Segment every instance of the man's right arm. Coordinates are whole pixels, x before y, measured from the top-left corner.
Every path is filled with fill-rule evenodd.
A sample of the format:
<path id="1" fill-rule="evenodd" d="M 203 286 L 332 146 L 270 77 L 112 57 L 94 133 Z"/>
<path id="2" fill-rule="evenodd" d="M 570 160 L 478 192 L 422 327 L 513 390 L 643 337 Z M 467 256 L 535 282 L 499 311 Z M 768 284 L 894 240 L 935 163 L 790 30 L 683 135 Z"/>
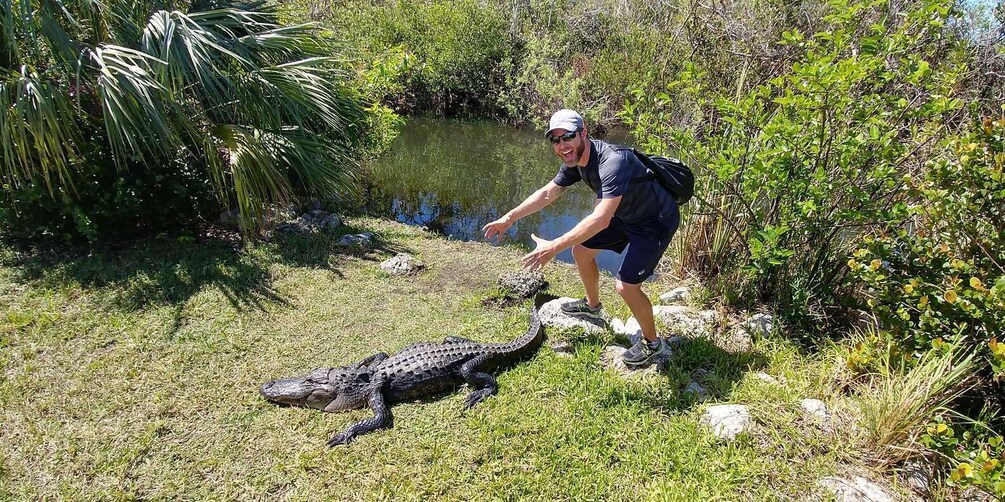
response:
<path id="1" fill-rule="evenodd" d="M 498 219 L 482 227 L 486 238 L 490 239 L 507 231 L 516 221 L 536 212 L 552 203 L 563 193 L 569 188 L 560 186 L 553 181 L 550 182 L 529 196 L 517 206 Z"/>

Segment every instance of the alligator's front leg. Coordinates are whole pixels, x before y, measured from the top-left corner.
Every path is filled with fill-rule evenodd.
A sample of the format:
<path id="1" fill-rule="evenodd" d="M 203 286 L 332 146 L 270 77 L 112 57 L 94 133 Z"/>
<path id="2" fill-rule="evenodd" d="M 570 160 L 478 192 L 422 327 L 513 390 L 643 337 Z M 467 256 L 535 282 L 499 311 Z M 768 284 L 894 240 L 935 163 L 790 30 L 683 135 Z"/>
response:
<path id="1" fill-rule="evenodd" d="M 460 373 L 462 377 L 469 384 L 478 388 L 469 394 L 466 399 L 466 407 L 469 408 L 474 406 L 497 392 L 497 384 L 496 380 L 492 375 L 478 370 L 479 366 L 488 360 L 491 356 L 487 354 L 483 354 L 476 357 L 465 363 L 461 368 Z"/>
<path id="2" fill-rule="evenodd" d="M 354 440 L 356 436 L 368 433 L 378 429 L 389 427 L 392 423 L 392 416 L 389 408 L 385 402 L 383 394 L 382 382 L 377 382 L 369 398 L 369 404 L 374 413 L 373 417 L 361 421 L 349 427 L 345 430 L 331 438 L 327 443 L 328 447 L 333 447 L 337 445 L 347 444 Z"/>

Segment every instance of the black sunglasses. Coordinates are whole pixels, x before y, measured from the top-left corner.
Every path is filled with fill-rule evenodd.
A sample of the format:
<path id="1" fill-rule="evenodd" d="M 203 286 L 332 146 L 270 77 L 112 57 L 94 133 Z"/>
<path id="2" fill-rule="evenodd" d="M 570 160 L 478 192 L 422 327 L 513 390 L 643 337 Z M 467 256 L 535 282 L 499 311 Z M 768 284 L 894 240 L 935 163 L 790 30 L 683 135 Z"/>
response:
<path id="1" fill-rule="evenodd" d="M 558 144 L 561 140 L 570 141 L 576 136 L 581 129 L 575 129 L 577 130 L 567 132 L 561 135 L 549 135 L 548 140 L 553 144 Z"/>

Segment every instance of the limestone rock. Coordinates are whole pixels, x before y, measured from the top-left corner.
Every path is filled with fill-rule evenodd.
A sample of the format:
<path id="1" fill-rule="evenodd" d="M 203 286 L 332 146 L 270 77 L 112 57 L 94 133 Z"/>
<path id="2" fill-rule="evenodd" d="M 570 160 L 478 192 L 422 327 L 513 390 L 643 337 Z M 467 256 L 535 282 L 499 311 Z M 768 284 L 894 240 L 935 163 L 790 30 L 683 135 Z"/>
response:
<path id="1" fill-rule="evenodd" d="M 607 314 L 603 313 L 603 319 L 594 319 L 569 316 L 561 311 L 561 305 L 565 303 L 576 301 L 576 299 L 566 297 L 562 297 L 548 302 L 542 305 L 539 310 L 539 316 L 543 325 L 550 327 L 562 329 L 583 329 L 586 333 L 597 334 L 602 334 L 606 332 L 608 327 Z"/>
<path id="2" fill-rule="evenodd" d="M 358 234 L 349 234 L 342 236 L 340 240 L 335 244 L 338 246 L 358 246 L 368 248 L 373 245 L 374 235 L 369 232 Z"/>
<path id="3" fill-rule="evenodd" d="M 400 253 L 395 256 L 381 263 L 380 268 L 394 275 L 412 275 L 417 273 L 424 268 L 424 264 L 412 256 L 406 253 Z"/>
<path id="4" fill-rule="evenodd" d="M 498 280 L 501 287 L 511 293 L 520 298 L 527 298 L 538 292 L 544 285 L 544 274 L 539 271 L 529 271 L 520 270 L 501 273 Z"/>
<path id="5" fill-rule="evenodd" d="M 754 374 L 754 377 L 766 383 L 770 384 L 775 385 L 779 384 L 779 381 L 770 375 L 764 372 L 758 372 Z"/>
<path id="6" fill-rule="evenodd" d="M 691 287 L 678 287 L 670 291 L 659 296 L 660 302 L 664 304 L 686 304 L 690 297 L 691 291 Z"/>
<path id="7" fill-rule="evenodd" d="M 612 319 L 611 323 L 611 327 L 615 334 L 626 337 L 633 345 L 641 336 L 641 328 L 634 317 L 630 317 L 625 323 L 621 322 L 620 319 Z"/>
<path id="8" fill-rule="evenodd" d="M 654 306 L 654 315 L 663 321 L 666 325 L 671 326 L 688 333 L 710 333 L 719 322 L 721 318 L 718 312 L 714 310 L 696 310 L 686 306 L 676 305 L 670 305 L 668 306 Z"/>
<path id="9" fill-rule="evenodd" d="M 848 502 L 892 502 L 895 500 L 884 488 L 873 482 L 861 476 L 857 476 L 852 480 L 836 477 L 826 477 L 819 481 L 818 484 L 832 493 L 837 501 Z"/>
<path id="10" fill-rule="evenodd" d="M 700 420 L 700 423 L 711 427 L 716 437 L 731 440 L 744 431 L 752 424 L 752 418 L 746 406 L 733 404 L 734 405 L 717 405 L 709 407 Z"/>
<path id="11" fill-rule="evenodd" d="M 744 323 L 744 328 L 753 335 L 764 336 L 770 333 L 773 328 L 773 319 L 771 315 L 759 313 L 748 318 Z"/>
<path id="12" fill-rule="evenodd" d="M 799 402 L 801 407 L 806 414 L 815 419 L 821 421 L 826 421 L 828 418 L 827 408 L 823 401 L 816 399 L 804 399 Z"/>

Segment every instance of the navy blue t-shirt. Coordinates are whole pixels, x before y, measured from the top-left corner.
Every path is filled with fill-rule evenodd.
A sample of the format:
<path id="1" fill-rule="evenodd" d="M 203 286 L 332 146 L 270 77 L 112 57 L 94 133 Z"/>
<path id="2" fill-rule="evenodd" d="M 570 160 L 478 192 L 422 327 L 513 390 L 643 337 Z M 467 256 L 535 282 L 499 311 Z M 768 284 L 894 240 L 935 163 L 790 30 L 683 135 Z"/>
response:
<path id="1" fill-rule="evenodd" d="M 591 139 L 590 159 L 585 167 L 576 166 L 572 167 L 562 165 L 553 181 L 557 186 L 568 187 L 579 181 L 584 181 L 596 195 L 597 199 L 606 199 L 623 196 L 614 215 L 626 227 L 645 227 L 655 223 L 670 224 L 671 220 L 675 220 L 677 209 L 675 198 L 655 180 L 631 181 L 645 176 L 650 172 L 645 166 L 628 148 L 618 148 L 604 141 Z"/>

